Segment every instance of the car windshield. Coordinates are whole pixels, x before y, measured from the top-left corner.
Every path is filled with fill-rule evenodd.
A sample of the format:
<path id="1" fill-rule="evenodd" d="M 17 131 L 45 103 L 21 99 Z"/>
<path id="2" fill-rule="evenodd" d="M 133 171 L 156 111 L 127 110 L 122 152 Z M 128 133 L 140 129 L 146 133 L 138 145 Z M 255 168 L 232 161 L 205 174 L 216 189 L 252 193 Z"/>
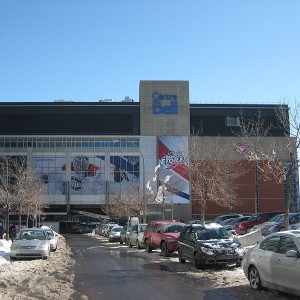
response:
<path id="1" fill-rule="evenodd" d="M 36 240 L 36 239 L 40 240 L 44 240 L 46 239 L 44 233 L 41 231 L 21 231 L 17 239 L 22 240 Z"/>
<path id="2" fill-rule="evenodd" d="M 172 233 L 181 232 L 184 226 L 185 225 L 175 224 L 171 224 L 169 225 L 165 225 L 163 231 L 166 233 Z"/>
<path id="3" fill-rule="evenodd" d="M 120 227 L 115 227 L 117 228 L 113 228 L 112 231 L 117 232 L 119 232 L 124 228 Z"/>
<path id="4" fill-rule="evenodd" d="M 205 240 L 224 239 L 228 239 L 232 236 L 228 231 L 221 227 L 221 228 L 198 229 L 196 233 L 197 237 L 197 239 L 201 240 Z"/>
<path id="5" fill-rule="evenodd" d="M 277 222 L 282 216 L 282 214 L 279 214 L 272 217 L 272 218 L 267 221 L 269 222 Z"/>

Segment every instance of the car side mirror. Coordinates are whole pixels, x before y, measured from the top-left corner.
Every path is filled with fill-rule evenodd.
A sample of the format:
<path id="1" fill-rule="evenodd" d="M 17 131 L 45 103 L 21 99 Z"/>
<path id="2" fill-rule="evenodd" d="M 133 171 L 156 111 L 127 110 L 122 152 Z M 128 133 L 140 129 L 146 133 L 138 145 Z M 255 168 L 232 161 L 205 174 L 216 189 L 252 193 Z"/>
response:
<path id="1" fill-rule="evenodd" d="M 295 257 L 299 256 L 298 253 L 298 251 L 294 250 L 289 250 L 286 252 L 286 256 L 289 257 Z"/>

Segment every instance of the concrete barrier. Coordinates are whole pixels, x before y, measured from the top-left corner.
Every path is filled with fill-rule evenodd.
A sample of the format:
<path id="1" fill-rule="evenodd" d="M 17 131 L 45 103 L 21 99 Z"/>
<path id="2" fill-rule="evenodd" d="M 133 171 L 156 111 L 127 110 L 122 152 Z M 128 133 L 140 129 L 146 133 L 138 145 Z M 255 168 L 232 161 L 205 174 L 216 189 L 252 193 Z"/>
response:
<path id="1" fill-rule="evenodd" d="M 264 237 L 261 235 L 261 231 L 259 229 L 258 231 L 254 231 L 244 235 L 237 236 L 237 238 L 241 243 L 244 247 L 251 246 L 256 244 L 262 240 L 263 240 Z"/>

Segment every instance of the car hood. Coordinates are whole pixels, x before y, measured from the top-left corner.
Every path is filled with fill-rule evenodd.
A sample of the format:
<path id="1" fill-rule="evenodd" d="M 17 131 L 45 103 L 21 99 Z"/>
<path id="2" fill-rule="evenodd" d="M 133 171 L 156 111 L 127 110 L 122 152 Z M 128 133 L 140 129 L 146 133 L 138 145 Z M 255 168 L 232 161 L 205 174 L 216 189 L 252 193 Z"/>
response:
<path id="1" fill-rule="evenodd" d="M 201 240 L 197 240 L 197 244 L 201 246 L 202 247 L 213 249 L 218 249 L 231 248 L 235 249 L 236 248 L 241 247 L 241 243 L 238 241 L 234 239 L 225 239 L 223 240 L 206 240 L 208 241 Z"/>
<path id="2" fill-rule="evenodd" d="M 20 246 L 20 247 L 24 246 L 37 247 L 41 245 L 43 245 L 49 241 L 47 240 L 14 240 L 12 244 L 13 245 Z"/>

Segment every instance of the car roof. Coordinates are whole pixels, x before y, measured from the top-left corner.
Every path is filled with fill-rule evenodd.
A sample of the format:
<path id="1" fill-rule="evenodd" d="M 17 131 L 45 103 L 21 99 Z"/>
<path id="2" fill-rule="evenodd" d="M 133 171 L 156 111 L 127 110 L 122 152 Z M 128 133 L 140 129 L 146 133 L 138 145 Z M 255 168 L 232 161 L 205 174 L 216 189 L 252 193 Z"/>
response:
<path id="1" fill-rule="evenodd" d="M 298 238 L 300 238 L 300 230 L 290 230 L 288 231 L 284 231 L 276 232 L 268 236 L 268 237 L 271 236 L 277 235 L 278 236 L 284 236 L 288 235 L 290 236 L 294 236 Z"/>

